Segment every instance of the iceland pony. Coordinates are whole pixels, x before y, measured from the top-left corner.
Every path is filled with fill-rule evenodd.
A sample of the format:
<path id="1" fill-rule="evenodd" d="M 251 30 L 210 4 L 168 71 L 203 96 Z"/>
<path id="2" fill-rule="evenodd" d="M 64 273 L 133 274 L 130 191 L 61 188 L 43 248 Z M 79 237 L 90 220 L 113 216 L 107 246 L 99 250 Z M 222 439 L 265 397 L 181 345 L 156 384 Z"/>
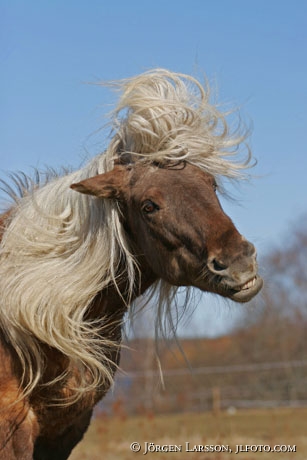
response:
<path id="1" fill-rule="evenodd" d="M 50 173 L 32 180 L 25 175 L 13 176 L 16 187 L 7 186 L 14 203 L 1 217 L 0 292 L 0 458 L 7 460 L 65 460 L 81 438 L 89 425 L 93 407 L 107 392 L 119 363 L 123 319 L 135 299 L 151 289 L 157 302 L 157 320 L 161 325 L 169 314 L 178 286 L 194 287 L 240 302 L 251 300 L 263 286 L 257 271 L 256 252 L 254 246 L 244 238 L 221 208 L 216 192 L 224 177 L 237 179 L 243 176 L 249 161 L 231 161 L 245 135 L 230 132 L 225 117 L 209 100 L 208 90 L 192 77 L 158 69 L 114 84 L 121 90 L 121 96 L 112 117 L 112 134 L 108 148 L 82 169 L 62 176 Z"/>

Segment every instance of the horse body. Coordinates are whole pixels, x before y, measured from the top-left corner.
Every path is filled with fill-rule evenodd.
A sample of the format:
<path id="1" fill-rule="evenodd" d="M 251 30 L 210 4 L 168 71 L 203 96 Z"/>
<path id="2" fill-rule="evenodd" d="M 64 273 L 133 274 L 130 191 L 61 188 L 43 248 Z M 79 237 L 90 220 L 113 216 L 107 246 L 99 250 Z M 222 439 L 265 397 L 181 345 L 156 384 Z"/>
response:
<path id="1" fill-rule="evenodd" d="M 216 192 L 218 174 L 232 176 L 237 169 L 224 159 L 217 159 L 215 148 L 228 133 L 215 133 L 217 123 L 209 123 L 208 114 L 217 120 L 216 112 L 210 108 L 201 86 L 191 79 L 200 93 L 197 109 L 194 95 L 189 103 L 188 90 L 182 83 L 182 76 L 164 71 L 157 71 L 128 81 L 119 108 L 128 107 L 128 115 L 117 125 L 117 131 L 106 153 L 96 158 L 81 171 L 55 179 L 40 188 L 25 190 L 14 208 L 4 215 L 0 269 L 2 299 L 0 307 L 1 356 L 0 411 L 0 458 L 8 460 L 65 460 L 88 428 L 93 408 L 109 389 L 119 362 L 123 318 L 132 302 L 150 289 L 159 293 L 157 319 L 168 313 L 178 286 L 194 287 L 240 302 L 247 302 L 258 293 L 263 283 L 257 272 L 256 252 L 254 246 L 242 237 L 221 207 Z M 223 147 L 232 145 L 228 138 Z"/>
<path id="2" fill-rule="evenodd" d="M 65 372 L 68 364 L 66 357 L 56 350 L 41 344 L 42 352 L 48 365 L 45 371 L 41 386 L 33 391 L 29 397 L 24 398 L 16 404 L 20 396 L 20 384 L 22 372 L 18 365 L 18 358 L 2 335 L 0 351 L 0 373 L 1 377 L 0 390 L 0 406 L 2 410 L 0 414 L 0 458 L 4 460 L 28 460 L 32 459 L 45 460 L 63 460 L 67 458 L 73 448 L 82 438 L 89 425 L 93 409 L 99 400 L 105 395 L 109 388 L 108 383 L 84 394 L 72 404 L 64 405 L 50 405 L 49 401 L 67 401 L 74 393 L 77 382 L 76 376 L 78 369 L 72 369 L 70 376 L 54 385 L 47 391 L 41 388 L 45 382 L 52 381 Z M 127 309 L 127 299 L 122 298 L 117 289 L 112 287 L 98 293 L 94 299 L 88 312 L 87 319 L 92 320 L 103 316 L 108 326 L 103 329 L 103 341 L 109 340 L 112 344 L 108 357 L 111 364 L 111 371 L 113 375 L 119 363 L 120 354 L 119 350 L 123 317 Z M 146 290 L 153 280 L 152 274 L 145 275 L 148 270 L 144 266 L 142 280 L 139 290 L 139 296 Z"/>
<path id="3" fill-rule="evenodd" d="M 67 358 L 60 352 L 41 343 L 41 349 L 46 361 L 49 365 L 45 370 L 40 387 L 36 388 L 29 397 L 23 398 L 19 402 L 20 394 L 20 383 L 23 371 L 18 365 L 18 358 L 15 352 L 5 340 L 5 336 L 1 332 L 0 363 L 0 407 L 7 410 L 0 412 L 0 458 L 4 460 L 27 460 L 31 459 L 46 460 L 63 460 L 67 458 L 73 448 L 82 438 L 89 425 L 93 409 L 99 400 L 105 395 L 109 388 L 110 382 L 85 393 L 72 404 L 49 405 L 50 401 L 66 401 L 74 394 L 77 383 L 78 368 L 72 369 L 70 375 L 65 379 L 52 385 L 48 391 L 43 387 L 44 383 L 52 381 L 67 371 Z M 120 292 L 124 292 L 126 281 L 122 281 L 117 287 L 111 286 L 97 294 L 91 304 L 86 316 L 88 321 L 103 317 L 107 326 L 103 328 L 103 342 L 109 341 L 112 345 L 107 353 L 113 376 L 119 363 L 122 326 L 124 314 L 126 313 L 128 300 Z M 137 282 L 138 288 L 137 296 L 141 295 L 156 279 L 149 267 L 144 264 L 144 257 L 139 257 L 140 271 L 143 277 Z M 3 225 L 10 214 L 9 212 L 2 216 Z"/>
<path id="4" fill-rule="evenodd" d="M 4 460 L 26 460 L 30 459 L 51 460 L 62 460 L 67 459 L 72 449 L 82 438 L 90 422 L 93 408 L 109 389 L 108 383 L 85 393 L 72 404 L 64 405 L 50 405 L 49 401 L 66 401 L 74 393 L 77 382 L 76 376 L 78 369 L 72 370 L 69 377 L 52 386 L 49 390 L 38 388 L 31 393 L 30 397 L 24 398 L 16 404 L 20 396 L 20 385 L 22 370 L 18 368 L 18 360 L 14 352 L 9 345 L 2 340 L 0 368 L 1 381 L 0 388 L 0 406 L 3 410 L 0 414 L 0 458 Z M 115 288 L 110 288 L 105 292 L 100 292 L 93 301 L 88 316 L 92 319 L 103 315 L 110 327 L 104 329 L 104 341 L 110 340 L 113 346 L 109 351 L 109 361 L 113 364 L 112 375 L 116 370 L 120 358 L 119 348 L 121 341 L 121 330 L 123 318 L 126 311 L 126 303 L 120 296 Z M 54 380 L 67 370 L 67 358 L 58 351 L 40 344 L 49 366 L 46 368 L 42 383 Z M 147 287 L 149 280 L 145 280 L 144 285 L 140 289 L 140 295 Z"/>

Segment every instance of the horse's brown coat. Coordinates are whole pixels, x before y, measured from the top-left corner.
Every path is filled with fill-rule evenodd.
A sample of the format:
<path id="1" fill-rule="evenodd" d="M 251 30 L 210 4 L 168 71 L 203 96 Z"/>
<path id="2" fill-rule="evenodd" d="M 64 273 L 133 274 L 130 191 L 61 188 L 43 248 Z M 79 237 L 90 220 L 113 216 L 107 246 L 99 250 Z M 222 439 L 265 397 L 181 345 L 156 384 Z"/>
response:
<path id="1" fill-rule="evenodd" d="M 131 247 L 140 269 L 141 278 L 135 282 L 135 298 L 141 294 L 159 278 L 173 285 L 192 286 L 240 301 L 247 301 L 260 290 L 262 283 L 257 274 L 257 266 L 254 247 L 239 234 L 229 217 L 224 214 L 215 192 L 215 182 L 211 175 L 187 163 L 164 167 L 139 163 L 134 165 L 116 165 L 113 171 L 86 180 L 71 186 L 77 191 L 95 196 L 99 199 L 117 200 L 122 212 L 122 223 L 131 243 Z M 77 368 L 70 371 L 66 379 L 50 386 L 39 386 L 26 399 L 20 399 L 19 384 L 23 370 L 19 368 L 17 356 L 4 341 L 3 335 L 0 360 L 1 381 L 0 386 L 0 458 L 7 460 L 66 460 L 73 448 L 81 439 L 89 424 L 93 407 L 108 390 L 107 386 L 85 394 L 72 405 L 49 405 L 50 401 L 66 398 L 73 394 Z M 114 363 L 113 372 L 115 372 L 119 359 L 119 348 L 121 340 L 121 325 L 126 309 L 127 296 L 126 279 L 119 281 L 121 296 L 113 285 L 99 293 L 87 312 L 87 319 L 108 318 L 108 327 L 103 329 L 104 337 L 112 340 L 114 346 L 109 352 L 109 357 Z M 47 365 L 42 383 L 49 381 L 67 370 L 67 359 L 57 351 L 42 345 L 42 351 L 46 356 Z M 253 287 L 241 289 L 251 279 L 256 279 Z"/>

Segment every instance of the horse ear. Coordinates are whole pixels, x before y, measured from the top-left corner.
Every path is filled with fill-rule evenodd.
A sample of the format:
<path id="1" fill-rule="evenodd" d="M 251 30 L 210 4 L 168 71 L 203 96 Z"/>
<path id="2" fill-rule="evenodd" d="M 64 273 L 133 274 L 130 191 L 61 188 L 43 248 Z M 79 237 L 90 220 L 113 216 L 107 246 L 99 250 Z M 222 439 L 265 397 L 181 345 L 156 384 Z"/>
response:
<path id="1" fill-rule="evenodd" d="M 124 194 L 124 188 L 125 180 L 127 172 L 125 167 L 116 165 L 113 170 L 106 173 L 100 174 L 84 180 L 78 183 L 75 183 L 70 186 L 73 190 L 86 194 L 95 196 L 103 198 L 111 198 L 120 200 Z"/>

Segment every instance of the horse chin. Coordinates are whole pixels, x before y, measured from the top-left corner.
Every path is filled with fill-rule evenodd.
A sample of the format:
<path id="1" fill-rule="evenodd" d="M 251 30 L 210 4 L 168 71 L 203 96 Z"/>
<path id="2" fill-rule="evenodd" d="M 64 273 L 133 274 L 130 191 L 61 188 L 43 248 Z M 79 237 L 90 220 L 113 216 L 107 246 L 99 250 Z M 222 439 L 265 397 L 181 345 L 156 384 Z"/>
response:
<path id="1" fill-rule="evenodd" d="M 232 300 L 239 303 L 244 303 L 249 301 L 259 293 L 263 286 L 263 282 L 262 278 L 258 275 L 257 275 L 243 285 L 234 288 L 233 286 L 228 286 L 224 283 L 218 283 L 209 287 L 207 285 L 206 287 L 198 285 L 197 287 L 204 291 L 211 292 Z"/>
<path id="2" fill-rule="evenodd" d="M 263 282 L 262 278 L 257 274 L 253 279 L 243 285 L 236 288 L 224 288 L 224 293 L 220 293 L 231 300 L 241 303 L 244 303 L 249 301 L 259 293 L 263 286 Z"/>

